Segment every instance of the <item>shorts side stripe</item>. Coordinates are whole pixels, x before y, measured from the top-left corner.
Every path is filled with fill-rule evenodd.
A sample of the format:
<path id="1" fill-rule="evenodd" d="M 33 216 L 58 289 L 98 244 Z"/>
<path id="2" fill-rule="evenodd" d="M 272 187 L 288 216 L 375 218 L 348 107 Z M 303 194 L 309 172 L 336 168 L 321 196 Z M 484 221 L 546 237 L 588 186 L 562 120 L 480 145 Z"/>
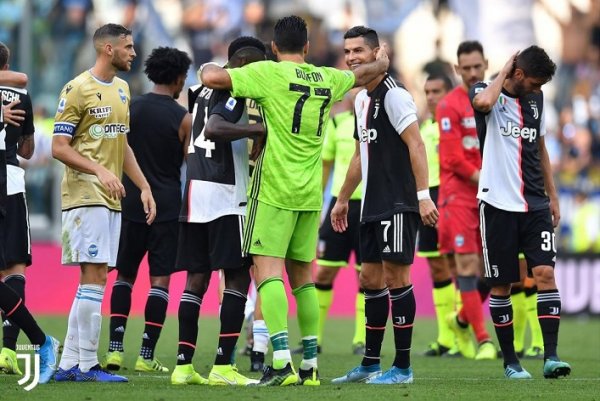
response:
<path id="1" fill-rule="evenodd" d="M 26 225 L 27 235 L 27 254 L 31 255 L 31 233 L 30 228 L 29 213 L 27 203 L 25 196 L 25 193 L 23 193 L 23 199 L 25 214 Z"/>
<path id="2" fill-rule="evenodd" d="M 484 211 L 485 203 L 481 202 L 479 207 L 480 215 L 480 231 L 482 243 L 482 250 L 484 265 L 484 277 L 492 277 L 491 272 L 487 245 L 486 236 L 486 231 L 485 216 Z"/>
<path id="3" fill-rule="evenodd" d="M 240 244 L 243 244 L 244 238 L 244 216 L 240 215 L 238 215 L 238 223 L 240 240 Z M 241 252 L 241 256 L 243 257 L 246 257 L 247 255 L 242 246 Z"/>
<path id="4" fill-rule="evenodd" d="M 397 226 L 398 228 L 397 219 L 397 215 L 393 215 L 392 217 L 393 227 L 393 252 L 396 253 L 398 252 L 398 248 L 397 245 L 398 241 L 397 234 Z"/>
<path id="5" fill-rule="evenodd" d="M 249 202 L 247 210 L 249 210 L 247 226 L 243 236 L 242 252 L 249 255 L 250 251 L 252 233 L 254 226 L 257 210 L 258 205 L 258 201 L 249 197 L 248 200 Z"/>
<path id="6" fill-rule="evenodd" d="M 402 239 L 403 227 L 403 213 L 400 213 L 399 216 L 400 220 L 399 235 L 398 234 L 400 243 L 399 245 L 400 251 L 401 254 L 403 251 L 403 243 Z"/>

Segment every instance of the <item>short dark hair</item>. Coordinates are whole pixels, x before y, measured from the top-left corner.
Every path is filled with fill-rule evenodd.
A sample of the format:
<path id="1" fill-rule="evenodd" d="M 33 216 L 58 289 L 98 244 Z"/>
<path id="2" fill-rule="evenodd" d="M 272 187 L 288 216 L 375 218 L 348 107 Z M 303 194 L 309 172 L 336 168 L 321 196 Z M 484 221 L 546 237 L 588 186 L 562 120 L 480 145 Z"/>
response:
<path id="1" fill-rule="evenodd" d="M 363 26 L 354 26 L 347 31 L 344 35 L 344 39 L 363 37 L 365 42 L 369 47 L 374 48 L 379 47 L 379 40 L 377 32 L 374 29 Z"/>
<path id="2" fill-rule="evenodd" d="M 279 19 L 274 27 L 274 35 L 273 40 L 280 52 L 285 53 L 300 53 L 308 41 L 308 37 L 307 26 L 305 20 L 298 16 L 293 15 Z"/>
<path id="3" fill-rule="evenodd" d="M 107 37 L 116 38 L 123 36 L 127 36 L 132 35 L 132 31 L 128 29 L 121 25 L 112 23 L 109 23 L 102 26 L 95 31 L 93 38 L 94 43 L 99 40 Z"/>
<path id="4" fill-rule="evenodd" d="M 9 49 L 4 43 L 0 42 L 0 69 L 4 68 L 8 62 L 10 55 L 10 51 Z"/>
<path id="5" fill-rule="evenodd" d="M 480 53 L 483 57 L 485 57 L 483 48 L 482 44 L 478 41 L 474 40 L 475 41 L 464 41 L 459 44 L 457 51 L 457 59 L 463 54 L 469 54 L 476 51 Z"/>
<path id="6" fill-rule="evenodd" d="M 159 47 L 152 50 L 151 54 L 147 58 L 144 63 L 145 68 L 144 72 L 153 83 L 166 85 L 175 83 L 179 77 L 187 73 L 192 62 L 187 53 L 174 48 L 166 47 Z"/>
<path id="7" fill-rule="evenodd" d="M 440 80 L 443 81 L 446 91 L 448 91 L 452 90 L 453 86 L 454 86 L 452 80 L 445 74 L 439 73 L 435 73 L 430 75 L 426 78 L 426 81 Z"/>
<path id="8" fill-rule="evenodd" d="M 518 53 L 516 63 L 516 67 L 522 69 L 526 77 L 543 78 L 551 80 L 556 71 L 556 65 L 550 58 L 543 48 L 533 45 Z"/>
<path id="9" fill-rule="evenodd" d="M 242 36 L 237 38 L 231 42 L 228 48 L 228 59 L 231 60 L 234 55 L 238 52 L 242 51 L 246 49 L 253 50 L 257 50 L 263 53 L 266 53 L 266 48 L 264 44 L 258 39 L 254 37 L 248 36 Z"/>

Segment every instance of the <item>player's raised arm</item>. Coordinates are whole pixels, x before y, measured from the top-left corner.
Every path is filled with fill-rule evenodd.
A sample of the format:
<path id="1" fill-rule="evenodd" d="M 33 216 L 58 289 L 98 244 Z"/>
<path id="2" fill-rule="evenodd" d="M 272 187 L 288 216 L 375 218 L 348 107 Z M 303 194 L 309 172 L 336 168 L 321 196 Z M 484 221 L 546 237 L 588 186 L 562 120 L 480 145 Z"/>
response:
<path id="1" fill-rule="evenodd" d="M 28 78 L 27 74 L 19 72 L 8 70 L 0 70 L 0 81 L 3 85 L 20 88 L 25 88 L 28 82 Z"/>
<path id="2" fill-rule="evenodd" d="M 212 89 L 217 89 L 232 90 L 232 81 L 229 74 L 226 69 L 223 68 L 214 63 L 206 63 L 201 66 L 198 73 L 199 78 L 203 85 Z"/>
<path id="3" fill-rule="evenodd" d="M 387 53 L 387 47 L 384 42 L 378 49 L 375 61 L 369 63 L 361 64 L 352 70 L 355 76 L 355 80 L 354 87 L 364 86 L 366 83 L 370 82 L 380 75 L 385 73 L 389 67 L 389 59 Z"/>
<path id="4" fill-rule="evenodd" d="M 517 52 L 511 56 L 496 78 L 484 89 L 473 97 L 472 104 L 474 109 L 480 112 L 487 113 L 490 111 L 498 99 L 500 95 L 505 80 L 511 77 L 516 67 L 516 63 L 519 52 Z"/>

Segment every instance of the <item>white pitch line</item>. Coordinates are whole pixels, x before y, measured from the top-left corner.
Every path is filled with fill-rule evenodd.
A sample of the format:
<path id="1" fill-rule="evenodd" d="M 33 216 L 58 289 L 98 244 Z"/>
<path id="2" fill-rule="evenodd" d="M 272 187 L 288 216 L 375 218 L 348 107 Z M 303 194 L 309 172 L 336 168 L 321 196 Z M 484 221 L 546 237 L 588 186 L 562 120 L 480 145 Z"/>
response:
<path id="1" fill-rule="evenodd" d="M 489 381 L 507 381 L 507 378 L 475 378 L 471 377 L 467 378 L 447 377 L 444 378 L 440 377 L 416 377 L 414 382 L 423 381 Z M 555 379 L 561 381 L 600 381 L 600 377 L 590 378 L 578 378 L 580 377 L 572 378 L 567 378 Z M 140 374 L 132 377 L 162 379 L 167 380 L 171 378 L 169 376 L 151 375 L 144 375 Z M 538 379 L 551 381 L 554 379 L 547 379 L 541 377 L 532 379 L 534 380 Z M 326 383 L 330 380 L 322 377 L 321 379 Z M 514 380 L 510 383 L 519 382 L 519 380 Z M 523 382 L 527 382 L 527 380 L 523 380 Z"/>

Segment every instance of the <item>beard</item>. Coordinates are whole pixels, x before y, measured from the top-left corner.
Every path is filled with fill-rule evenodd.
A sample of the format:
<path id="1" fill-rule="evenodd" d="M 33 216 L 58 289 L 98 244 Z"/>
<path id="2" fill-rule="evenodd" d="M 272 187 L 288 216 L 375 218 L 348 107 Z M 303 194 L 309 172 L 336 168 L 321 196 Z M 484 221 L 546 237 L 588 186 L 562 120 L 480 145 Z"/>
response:
<path id="1" fill-rule="evenodd" d="M 131 67 L 128 60 L 125 60 L 113 59 L 112 64 L 118 71 L 124 72 L 128 72 L 131 68 Z"/>

